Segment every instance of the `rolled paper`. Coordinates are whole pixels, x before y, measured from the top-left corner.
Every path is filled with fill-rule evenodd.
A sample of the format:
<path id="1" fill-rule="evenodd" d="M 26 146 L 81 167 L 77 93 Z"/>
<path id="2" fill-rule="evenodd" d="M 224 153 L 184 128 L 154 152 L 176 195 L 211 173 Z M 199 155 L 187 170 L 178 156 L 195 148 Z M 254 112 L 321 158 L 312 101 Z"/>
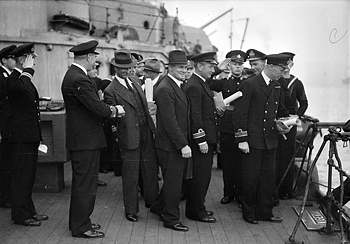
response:
<path id="1" fill-rule="evenodd" d="M 146 98 L 148 102 L 153 101 L 153 86 L 152 82 L 150 78 L 147 78 L 145 81 L 145 92 Z"/>
<path id="2" fill-rule="evenodd" d="M 237 92 L 228 97 L 223 100 L 226 105 L 228 105 L 233 101 L 237 99 L 243 95 L 241 91 L 237 91 Z"/>
<path id="3" fill-rule="evenodd" d="M 301 125 L 301 123 L 300 119 L 299 119 L 296 117 L 292 118 L 291 118 L 287 120 L 282 121 L 283 124 L 288 127 L 296 125 Z"/>

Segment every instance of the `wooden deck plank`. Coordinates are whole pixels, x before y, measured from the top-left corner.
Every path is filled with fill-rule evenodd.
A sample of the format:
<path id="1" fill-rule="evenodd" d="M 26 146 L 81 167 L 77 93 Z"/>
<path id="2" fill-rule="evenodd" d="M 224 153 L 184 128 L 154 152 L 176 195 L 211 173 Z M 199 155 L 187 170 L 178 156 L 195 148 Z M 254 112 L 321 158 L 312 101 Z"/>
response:
<path id="1" fill-rule="evenodd" d="M 185 217 L 185 200 L 180 203 L 181 221 L 191 229 L 187 232 L 177 232 L 163 227 L 163 223 L 145 207 L 142 197 L 140 197 L 140 212 L 138 213 L 139 221 L 135 223 L 125 220 L 123 202 L 121 177 L 115 177 L 113 173 L 100 174 L 99 178 L 107 182 L 107 187 L 98 187 L 95 209 L 91 217 L 92 221 L 100 224 L 107 237 L 96 239 L 87 239 L 73 238 L 68 228 L 68 215 L 70 198 L 71 174 L 71 167 L 69 163 L 64 165 L 66 188 L 59 193 L 34 193 L 33 197 L 38 213 L 49 215 L 50 219 L 42 222 L 42 226 L 32 228 L 15 225 L 10 221 L 11 212 L 7 209 L 0 209 L 0 242 L 6 244 L 18 243 L 29 244 L 78 244 L 85 243 L 89 244 L 136 243 L 152 244 L 156 243 L 197 244 L 220 244 L 224 243 L 245 244 L 259 244 L 264 243 L 268 244 L 283 243 L 287 241 L 295 226 L 297 216 L 292 207 L 301 205 L 301 200 L 293 199 L 281 202 L 279 206 L 274 209 L 274 214 L 283 217 L 283 222 L 279 224 L 260 221 L 258 225 L 252 225 L 245 222 L 242 218 L 241 210 L 235 202 L 224 205 L 219 203 L 223 193 L 222 172 L 213 165 L 212 178 L 205 204 L 208 210 L 213 210 L 218 223 L 203 223 L 190 220 Z M 340 235 L 322 235 L 314 231 L 309 231 L 301 224 L 298 229 L 295 240 L 302 241 L 306 244 L 316 244 L 340 243 Z"/>

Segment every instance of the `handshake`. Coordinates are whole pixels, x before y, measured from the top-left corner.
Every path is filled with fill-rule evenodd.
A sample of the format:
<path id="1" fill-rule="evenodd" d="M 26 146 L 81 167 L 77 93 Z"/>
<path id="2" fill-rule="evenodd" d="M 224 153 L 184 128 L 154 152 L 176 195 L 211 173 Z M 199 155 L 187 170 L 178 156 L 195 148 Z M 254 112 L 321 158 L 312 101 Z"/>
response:
<path id="1" fill-rule="evenodd" d="M 110 106 L 110 108 L 112 112 L 112 113 L 111 117 L 113 118 L 118 117 L 116 118 L 120 118 L 124 116 L 125 116 L 125 111 L 122 105 L 117 105 L 113 106 Z"/>

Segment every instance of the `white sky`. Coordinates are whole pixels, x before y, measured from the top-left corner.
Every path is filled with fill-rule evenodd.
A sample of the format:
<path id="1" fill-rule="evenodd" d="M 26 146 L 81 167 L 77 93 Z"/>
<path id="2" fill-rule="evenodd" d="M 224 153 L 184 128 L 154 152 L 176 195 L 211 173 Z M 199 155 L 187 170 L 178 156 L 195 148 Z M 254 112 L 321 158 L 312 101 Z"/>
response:
<path id="1" fill-rule="evenodd" d="M 295 0 L 291 1 L 285 0 L 279 1 L 275 0 L 271 1 L 259 0 L 252 1 L 248 0 L 244 1 L 237 0 L 233 1 L 195 0 L 163 0 L 169 15 L 176 16 L 176 8 L 178 8 L 178 16 L 181 24 L 199 27 L 233 7 L 232 15 L 233 25 L 232 32 L 233 36 L 232 49 L 240 49 L 245 26 L 245 19 L 249 17 L 249 23 L 242 49 L 244 51 L 251 48 L 259 50 L 267 54 L 277 53 L 287 51 L 295 53 L 295 65 L 291 73 L 297 73 L 302 80 L 306 80 L 312 84 L 326 85 L 335 82 L 339 84 L 349 77 L 349 31 L 350 22 L 349 18 L 350 6 L 350 1 L 340 0 L 322 1 Z M 204 29 L 215 46 L 219 48 L 218 56 L 221 60 L 230 49 L 230 26 L 231 14 L 228 13 Z"/>

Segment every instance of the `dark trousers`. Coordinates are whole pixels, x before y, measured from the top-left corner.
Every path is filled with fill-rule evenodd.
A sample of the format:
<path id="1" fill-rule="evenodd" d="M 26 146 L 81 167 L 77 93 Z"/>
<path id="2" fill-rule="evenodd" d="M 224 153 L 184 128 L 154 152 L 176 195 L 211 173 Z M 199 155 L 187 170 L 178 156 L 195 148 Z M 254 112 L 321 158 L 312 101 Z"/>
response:
<path id="1" fill-rule="evenodd" d="M 12 208 L 11 217 L 13 221 L 17 222 L 21 222 L 27 219 L 33 218 L 31 217 L 36 214 L 35 207 L 32 198 L 32 189 L 34 184 L 37 166 L 38 150 L 39 142 L 35 142 L 31 143 L 11 143 L 11 161 L 13 164 L 13 171 L 11 184 L 12 192 Z"/>
<path id="2" fill-rule="evenodd" d="M 0 205 L 11 203 L 11 196 L 12 198 L 11 189 L 11 183 L 13 168 L 13 163 L 12 163 L 10 158 L 11 154 L 11 145 L 8 139 L 3 138 L 0 144 Z"/>
<path id="3" fill-rule="evenodd" d="M 241 195 L 241 159 L 243 152 L 238 148 L 238 144 L 235 141 L 235 134 L 220 132 L 221 165 L 223 172 L 224 192 L 224 196 L 237 197 Z"/>
<path id="4" fill-rule="evenodd" d="M 90 216 L 93 212 L 95 203 L 97 188 L 97 184 L 99 169 L 100 153 L 100 149 L 93 150 L 70 151 L 70 155 L 72 168 L 72 178 L 71 197 L 69 215 L 69 228 L 73 235 L 78 235 L 83 233 L 91 229 L 91 223 Z"/>
<path id="5" fill-rule="evenodd" d="M 106 119 L 103 126 L 104 128 L 104 132 L 106 140 L 107 146 L 106 148 L 101 149 L 100 158 L 100 171 L 114 171 L 115 176 L 120 176 L 122 171 L 122 161 L 118 142 L 116 140 L 116 132 L 112 132 L 111 128 L 112 124 L 110 119 Z"/>
<path id="6" fill-rule="evenodd" d="M 204 204 L 206 195 L 208 190 L 211 177 L 211 172 L 212 168 L 214 147 L 217 145 L 215 144 L 208 144 L 209 148 L 208 153 L 204 154 L 200 152 L 198 144 L 192 147 L 193 159 L 193 178 L 189 182 L 189 191 L 186 204 L 186 216 L 190 218 L 197 219 L 203 218 L 207 216 L 206 208 Z"/>
<path id="7" fill-rule="evenodd" d="M 163 185 L 161 191 L 157 197 L 156 202 L 152 205 L 151 209 L 156 212 L 163 215 L 164 221 L 164 226 L 172 226 L 175 224 L 180 223 L 180 211 L 179 206 L 181 199 L 181 194 L 184 171 L 186 167 L 187 159 L 183 158 L 180 150 L 172 151 L 165 151 L 157 148 L 157 154 L 161 168 L 163 177 Z"/>
<path id="8" fill-rule="evenodd" d="M 135 149 L 121 149 L 121 155 L 123 162 L 122 172 L 123 194 L 125 213 L 135 214 L 139 211 L 138 196 L 138 192 L 140 169 L 142 173 L 143 187 L 143 192 L 145 204 L 151 206 L 156 200 L 159 191 L 158 178 L 159 167 L 156 158 L 156 153 L 152 133 L 148 125 L 139 126 L 140 132 L 140 138 L 139 147 Z"/>
<path id="9" fill-rule="evenodd" d="M 296 142 L 297 126 L 293 126 L 290 131 L 286 134 L 287 140 L 286 140 L 281 136 L 278 137 L 278 145 L 276 151 L 276 186 L 280 181 L 288 166 L 290 162 L 293 158 L 296 148 Z M 293 174 L 294 172 L 294 162 L 286 174 L 286 175 L 278 191 L 279 195 L 282 196 L 287 195 L 292 196 L 293 192 L 292 193 L 294 176 Z"/>
<path id="10" fill-rule="evenodd" d="M 266 150 L 250 148 L 250 153 L 242 155 L 242 208 L 243 216 L 247 218 L 259 220 L 271 218 L 273 215 L 272 211 L 273 207 L 273 202 L 272 197 L 275 184 L 275 149 Z"/>

